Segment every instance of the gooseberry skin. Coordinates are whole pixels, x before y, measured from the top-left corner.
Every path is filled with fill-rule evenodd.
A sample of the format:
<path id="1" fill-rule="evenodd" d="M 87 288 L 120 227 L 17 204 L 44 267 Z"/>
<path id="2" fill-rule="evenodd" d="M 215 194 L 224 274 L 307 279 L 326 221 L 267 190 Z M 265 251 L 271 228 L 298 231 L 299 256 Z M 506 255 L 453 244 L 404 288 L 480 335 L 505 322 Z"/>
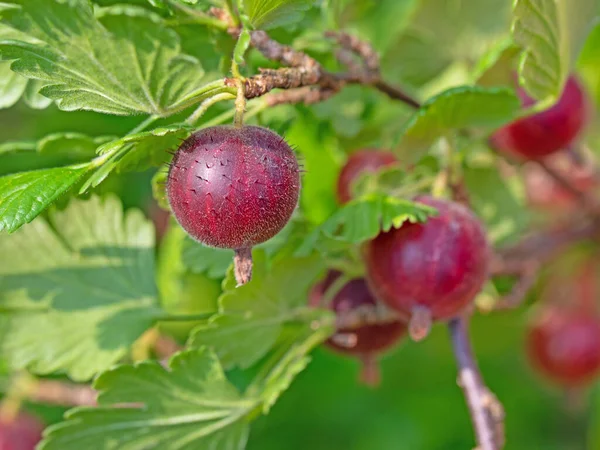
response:
<path id="1" fill-rule="evenodd" d="M 427 310 L 432 320 L 445 320 L 459 315 L 473 300 L 487 279 L 490 256 L 490 250 L 483 227 L 477 218 L 465 207 L 457 203 L 420 195 L 415 201 L 437 209 L 438 215 L 429 218 L 425 223 L 405 223 L 399 228 L 380 233 L 376 238 L 365 245 L 363 251 L 369 285 L 376 297 L 408 319 L 419 310 Z"/>
<path id="2" fill-rule="evenodd" d="M 352 199 L 352 183 L 357 180 L 360 175 L 364 173 L 372 173 L 386 166 L 392 165 L 398 162 L 395 156 L 392 152 L 381 150 L 372 150 L 364 149 L 351 154 L 340 172 L 337 183 L 337 193 L 338 201 L 342 204 L 346 203 Z"/>
<path id="3" fill-rule="evenodd" d="M 0 418 L 0 450 L 34 450 L 37 444 L 41 441 L 44 425 L 36 418 L 28 414 L 22 412 L 16 417 L 9 421 Z"/>
<path id="4" fill-rule="evenodd" d="M 287 223 L 298 203 L 300 184 L 300 172 L 296 157 L 283 138 L 266 128 L 254 126 L 235 127 L 231 126 L 216 126 L 200 130 L 184 141 L 174 156 L 169 172 L 167 184 L 167 196 L 174 216 L 191 237 L 208 246 L 221 248 L 238 249 L 250 248 L 275 236 Z"/>
<path id="5" fill-rule="evenodd" d="M 396 321 L 383 324 L 367 325 L 354 329 L 338 329 L 338 334 L 354 335 L 353 345 L 345 346 L 337 343 L 335 337 L 325 342 L 328 347 L 342 354 L 361 356 L 379 354 L 394 346 L 407 332 L 406 325 L 400 321 Z M 362 306 L 375 306 L 377 303 L 364 278 L 356 278 L 348 281 L 333 298 L 329 307 L 337 314 L 348 313 Z M 329 271 L 325 279 L 313 287 L 310 296 L 310 305 L 315 307 L 319 306 L 323 295 L 340 275 L 338 271 Z"/>
<path id="6" fill-rule="evenodd" d="M 542 374 L 556 383 L 565 387 L 574 387 L 587 384 L 600 375 L 600 318 L 583 310 L 579 311 L 556 307 L 548 307 L 531 325 L 526 336 L 526 347 L 528 356 L 533 366 Z"/>
<path id="7" fill-rule="evenodd" d="M 515 121 L 505 126 L 494 133 L 491 138 L 491 145 L 498 150 L 521 159 L 532 160 L 540 159 L 565 148 L 575 140 L 586 124 L 589 110 L 586 95 L 580 82 L 572 76 L 567 79 L 563 92 L 556 104 L 546 110 Z M 519 87 L 518 94 L 524 107 L 532 106 L 535 101 L 529 97 L 523 89 Z"/>

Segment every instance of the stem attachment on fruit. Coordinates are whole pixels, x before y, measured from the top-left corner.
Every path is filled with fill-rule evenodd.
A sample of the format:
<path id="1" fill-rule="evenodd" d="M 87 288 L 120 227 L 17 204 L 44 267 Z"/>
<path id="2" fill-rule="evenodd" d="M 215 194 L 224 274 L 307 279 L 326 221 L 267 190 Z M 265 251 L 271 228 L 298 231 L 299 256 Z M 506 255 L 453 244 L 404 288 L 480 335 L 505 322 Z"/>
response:
<path id="1" fill-rule="evenodd" d="M 378 361 L 375 355 L 369 353 L 361 356 L 361 360 L 362 366 L 359 376 L 359 381 L 363 384 L 370 387 L 375 388 L 380 384 L 381 380 L 381 375 Z"/>
<path id="2" fill-rule="evenodd" d="M 243 248 L 241 249 L 236 249 L 234 259 L 234 270 L 235 278 L 237 282 L 237 287 L 241 286 L 245 284 L 251 280 L 252 276 L 252 269 L 253 265 L 252 256 L 252 248 Z"/>
<path id="3" fill-rule="evenodd" d="M 412 315 L 410 319 L 408 329 L 411 339 L 417 342 L 422 340 L 429 335 L 432 324 L 432 317 L 430 309 L 422 305 L 416 305 L 412 310 Z"/>

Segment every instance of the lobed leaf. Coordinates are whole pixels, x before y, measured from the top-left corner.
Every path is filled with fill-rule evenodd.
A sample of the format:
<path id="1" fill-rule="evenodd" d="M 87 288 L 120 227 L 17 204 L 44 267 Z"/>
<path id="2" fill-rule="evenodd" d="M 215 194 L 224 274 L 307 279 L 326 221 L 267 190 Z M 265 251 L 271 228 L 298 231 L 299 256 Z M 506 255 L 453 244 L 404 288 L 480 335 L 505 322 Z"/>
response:
<path id="1" fill-rule="evenodd" d="M 489 237 L 495 244 L 504 243 L 508 240 L 515 238 L 525 231 L 530 222 L 531 214 L 528 210 L 524 200 L 515 193 L 514 184 L 523 182 L 518 176 L 508 177 L 500 176 L 500 170 L 494 165 L 490 166 L 472 166 L 464 169 L 464 180 L 469 193 L 471 204 L 478 215 L 485 222 Z"/>
<path id="2" fill-rule="evenodd" d="M 191 336 L 189 344 L 194 347 L 207 346 L 215 351 L 226 368 L 237 367 L 248 368 L 265 355 L 274 345 L 281 333 L 283 324 L 293 319 L 301 320 L 305 309 L 307 291 L 324 268 L 324 263 L 321 258 L 314 256 L 299 259 L 291 258 L 279 260 L 268 270 L 264 254 L 254 251 L 255 262 L 252 282 L 236 289 L 231 273 L 224 283 L 224 292 L 219 300 L 219 313 L 206 324 L 195 329 Z"/>
<path id="3" fill-rule="evenodd" d="M 156 128 L 152 130 L 127 135 L 123 138 L 108 142 L 97 149 L 98 153 L 107 159 L 100 164 L 101 167 L 85 181 L 80 190 L 80 194 L 86 191 L 91 187 L 97 187 L 113 170 L 124 171 L 134 170 L 141 171 L 154 166 L 166 165 L 171 158 L 170 152 L 176 151 L 182 140 L 190 135 L 190 126 L 183 124 L 174 124 L 163 127 Z"/>
<path id="4" fill-rule="evenodd" d="M 378 193 L 371 193 L 358 198 L 351 201 L 338 210 L 328 219 L 312 231 L 297 250 L 295 255 L 299 257 L 308 255 L 320 246 L 324 241 L 333 240 L 347 245 L 360 243 L 367 240 L 375 238 L 381 231 L 389 231 L 392 227 L 397 228 L 407 221 L 412 222 L 423 222 L 431 215 L 435 214 L 435 209 L 415 202 Z"/>
<path id="5" fill-rule="evenodd" d="M 78 156 L 84 157 L 88 159 L 94 156 L 98 147 L 106 143 L 115 139 L 115 137 L 108 136 L 92 137 L 81 133 L 73 132 L 61 132 L 48 135 L 38 141 L 22 141 L 6 142 L 0 145 L 0 154 L 27 151 L 34 151 L 43 154 Z"/>
<path id="6" fill-rule="evenodd" d="M 122 450 L 185 450 L 200 449 L 223 450 L 242 450 L 245 446 L 249 432 L 247 415 L 261 400 L 255 397 L 243 397 L 227 379 L 216 356 L 206 348 L 179 353 L 170 360 L 168 369 L 164 368 L 157 362 L 147 362 L 132 366 L 120 366 L 101 375 L 93 385 L 100 392 L 98 398 L 99 408 L 76 408 L 67 414 L 66 422 L 49 428 L 39 450 L 117 449 Z"/>
<path id="7" fill-rule="evenodd" d="M 519 111 L 520 101 L 512 90 L 505 88 L 487 88 L 476 86 L 463 86 L 449 89 L 429 99 L 409 120 L 404 129 L 400 141 L 400 148 L 403 156 L 402 160 L 417 161 L 437 139 L 462 128 L 473 127 L 495 128 L 511 121 Z"/>
<path id="8" fill-rule="evenodd" d="M 598 19 L 598 3 L 594 0 L 578 0 L 574 2 L 570 0 L 516 0 L 513 5 L 513 14 L 512 35 L 515 42 L 521 46 L 522 52 L 519 67 L 519 81 L 529 95 L 547 105 L 556 101 L 562 92 L 564 85 L 583 43 L 593 24 Z"/>
<path id="9" fill-rule="evenodd" d="M 10 69 L 24 77 L 43 82 L 41 94 L 56 101 L 59 108 L 67 111 L 82 109 L 114 114 L 127 115 L 142 113 L 166 116 L 212 95 L 213 91 L 206 92 L 203 79 L 204 71 L 199 61 L 181 52 L 179 38 L 175 32 L 164 26 L 161 18 L 141 8 L 130 6 L 117 6 L 103 9 L 99 17 L 95 17 L 91 2 L 62 2 L 58 0 L 11 0 L 0 7 L 3 24 L 15 30 L 16 36 L 0 37 L 0 56 L 6 60 L 14 60 Z"/>
<path id="10" fill-rule="evenodd" d="M 84 164 L 64 167 L 37 170 L 13 174 L 0 177 L 0 231 L 6 230 L 11 233 L 17 230 L 23 225 L 30 222 L 60 196 L 66 192 L 82 178 L 85 173 L 90 169 L 89 165 Z"/>
<path id="11" fill-rule="evenodd" d="M 0 260 L 0 357 L 5 357 L 13 369 L 27 369 L 42 374 L 63 371 L 76 380 L 86 380 L 109 367 L 126 355 L 132 343 L 151 326 L 159 314 L 154 276 L 154 230 L 152 224 L 138 211 L 123 212 L 119 201 L 111 196 L 102 201 L 96 196 L 87 201 L 73 200 L 65 211 L 53 211 L 47 220 L 41 218 L 12 235 L 0 235 L 0 254 L 11 256 Z"/>
<path id="12" fill-rule="evenodd" d="M 309 352 L 335 333 L 335 314 L 328 310 L 314 310 L 307 312 L 303 322 L 285 325 L 277 344 L 261 367 L 259 374 L 248 389 L 248 392 L 260 391 L 263 401 L 263 411 L 265 415 L 275 403 L 283 392 L 288 389 L 295 377 L 304 370 L 310 361 Z"/>
<path id="13" fill-rule="evenodd" d="M 243 0 L 244 10 L 252 26 L 258 29 L 268 29 L 292 24 L 301 20 L 303 12 L 307 10 L 317 2 L 314 0 Z"/>

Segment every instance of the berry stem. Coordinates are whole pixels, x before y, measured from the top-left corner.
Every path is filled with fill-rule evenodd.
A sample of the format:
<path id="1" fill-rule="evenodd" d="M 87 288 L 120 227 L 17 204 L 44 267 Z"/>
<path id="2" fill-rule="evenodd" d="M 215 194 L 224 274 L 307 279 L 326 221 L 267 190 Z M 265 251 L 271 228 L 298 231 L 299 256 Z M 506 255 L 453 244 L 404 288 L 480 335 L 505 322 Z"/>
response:
<path id="1" fill-rule="evenodd" d="M 265 96 L 248 102 L 249 108 L 245 114 L 245 118 L 247 119 L 256 115 L 268 108 L 269 106 L 268 100 L 270 96 Z M 224 123 L 231 119 L 235 114 L 235 109 L 229 109 L 224 112 L 210 120 L 202 124 L 202 128 L 207 128 Z"/>
<path id="2" fill-rule="evenodd" d="M 153 115 L 151 115 L 144 120 L 128 133 L 129 135 L 138 133 L 144 130 L 150 125 L 159 119 L 159 116 Z"/>
<path id="3" fill-rule="evenodd" d="M 473 352 L 467 328 L 467 318 L 454 318 L 449 323 L 449 330 L 458 367 L 458 384 L 463 390 L 473 423 L 479 450 L 500 450 L 504 442 L 502 418 L 503 414 L 501 405 L 483 383 Z"/>
<path id="4" fill-rule="evenodd" d="M 411 339 L 417 342 L 422 340 L 429 335 L 431 329 L 433 318 L 430 309 L 421 305 L 417 305 L 413 308 L 408 329 Z"/>
<path id="5" fill-rule="evenodd" d="M 361 358 L 362 367 L 359 376 L 359 381 L 367 386 L 374 388 L 380 384 L 381 380 L 381 374 L 378 361 L 375 355 L 371 354 L 364 354 Z"/>
<path id="6" fill-rule="evenodd" d="M 250 281 L 252 277 L 252 267 L 253 265 L 251 248 L 243 248 L 235 250 L 234 261 L 234 272 L 237 283 L 236 287 L 240 287 Z"/>
<path id="7" fill-rule="evenodd" d="M 245 89 L 245 84 L 241 78 L 236 79 L 237 93 L 235 103 L 235 107 L 234 126 L 240 129 L 243 125 L 244 114 L 246 106 Z"/>
<path id="8" fill-rule="evenodd" d="M 221 101 L 234 99 L 236 97 L 229 93 L 225 92 L 225 93 L 218 94 L 203 101 L 195 111 L 186 119 L 186 123 L 191 125 L 195 124 L 202 115 L 207 111 L 209 107 Z"/>

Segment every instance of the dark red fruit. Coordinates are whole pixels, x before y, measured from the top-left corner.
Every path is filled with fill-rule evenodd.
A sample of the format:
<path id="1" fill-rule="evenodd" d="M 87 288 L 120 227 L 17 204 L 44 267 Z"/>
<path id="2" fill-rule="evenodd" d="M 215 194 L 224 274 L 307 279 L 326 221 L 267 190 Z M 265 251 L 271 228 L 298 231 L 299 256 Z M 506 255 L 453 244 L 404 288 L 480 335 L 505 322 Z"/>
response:
<path id="1" fill-rule="evenodd" d="M 230 126 L 218 126 L 200 130 L 183 142 L 173 159 L 169 173 L 167 185 L 167 195 L 173 214 L 182 227 L 195 239 L 208 246 L 233 249 L 248 249 L 271 238 L 279 232 L 289 220 L 298 202 L 300 185 L 300 175 L 298 163 L 293 151 L 279 135 L 265 128 L 253 126 L 238 128 Z"/>
<path id="2" fill-rule="evenodd" d="M 533 160 L 542 158 L 565 148 L 575 140 L 586 123 L 588 115 L 588 106 L 586 96 L 582 87 L 575 77 L 570 77 L 567 81 L 563 92 L 557 103 L 547 110 L 515 121 L 496 131 L 491 138 L 491 145 L 498 150 L 521 158 Z M 528 96 L 523 89 L 519 88 L 518 94 L 524 107 L 531 106 L 535 101 Z"/>
<path id="3" fill-rule="evenodd" d="M 364 173 L 370 173 L 375 172 L 382 167 L 391 165 L 397 163 L 397 160 L 393 153 L 388 151 L 376 150 L 361 150 L 350 155 L 346 163 L 340 173 L 337 184 L 337 193 L 339 202 L 343 204 L 352 199 L 352 183 L 357 180 L 360 175 Z"/>
<path id="4" fill-rule="evenodd" d="M 406 223 L 399 228 L 384 232 L 363 247 L 369 284 L 375 296 L 410 320 L 409 332 L 414 339 L 422 339 L 427 333 L 431 320 L 443 320 L 457 316 L 471 303 L 487 279 L 490 251 L 485 232 L 480 222 L 468 209 L 457 203 L 420 195 L 414 201 L 437 208 L 438 214 L 424 223 Z"/>
<path id="5" fill-rule="evenodd" d="M 361 359 L 364 365 L 362 380 L 368 384 L 377 384 L 379 379 L 376 359 L 377 355 L 394 346 L 406 333 L 406 325 L 400 321 L 395 321 L 387 323 L 372 325 L 367 325 L 352 329 L 339 329 L 336 334 L 326 342 L 327 346 L 340 353 L 357 356 Z M 350 313 L 362 307 L 375 307 L 377 303 L 366 282 L 363 278 L 357 278 L 349 281 L 336 293 L 328 307 L 339 315 Z M 338 271 L 329 271 L 325 279 L 313 287 L 309 301 L 310 305 L 316 307 L 322 303 L 323 297 L 340 275 Z"/>
<path id="6" fill-rule="evenodd" d="M 600 318 L 584 309 L 580 310 L 552 306 L 547 308 L 533 321 L 528 332 L 526 344 L 529 358 L 536 369 L 553 381 L 566 387 L 580 386 L 590 382 L 600 375 Z"/>
<path id="7" fill-rule="evenodd" d="M 0 418 L 0 450 L 34 450 L 36 446 L 42 439 L 42 433 L 44 426 L 37 418 L 21 412 L 18 416 L 10 420 Z"/>

